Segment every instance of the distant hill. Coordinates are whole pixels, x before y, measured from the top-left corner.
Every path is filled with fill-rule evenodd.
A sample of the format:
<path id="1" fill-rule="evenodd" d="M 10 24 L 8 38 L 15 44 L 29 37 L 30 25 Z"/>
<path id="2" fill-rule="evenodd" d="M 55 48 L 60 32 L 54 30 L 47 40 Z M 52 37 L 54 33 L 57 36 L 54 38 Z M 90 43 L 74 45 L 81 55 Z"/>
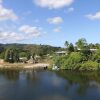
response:
<path id="1" fill-rule="evenodd" d="M 64 49 L 60 47 L 56 47 L 48 45 L 43 45 L 39 44 L 41 45 L 31 44 L 23 44 L 13 43 L 11 44 L 0 44 L 0 55 L 3 55 L 4 56 L 5 51 L 9 48 L 14 49 L 18 51 L 18 53 L 25 52 L 23 53 L 27 52 L 31 54 L 34 54 L 32 53 L 39 55 L 43 55 L 50 54 L 57 51 Z"/>

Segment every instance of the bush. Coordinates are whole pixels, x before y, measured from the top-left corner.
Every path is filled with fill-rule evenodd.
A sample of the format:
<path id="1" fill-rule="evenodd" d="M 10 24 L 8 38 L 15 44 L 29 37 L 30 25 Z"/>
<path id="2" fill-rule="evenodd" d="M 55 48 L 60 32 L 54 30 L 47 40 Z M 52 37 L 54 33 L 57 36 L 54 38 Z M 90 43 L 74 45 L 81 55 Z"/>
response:
<path id="1" fill-rule="evenodd" d="M 64 68 L 66 60 L 68 59 L 68 56 L 63 56 L 65 57 L 54 57 L 53 62 L 55 65 L 61 68 Z"/>
<path id="2" fill-rule="evenodd" d="M 79 68 L 80 64 L 80 63 L 82 60 L 82 55 L 81 57 L 80 53 L 76 52 L 72 52 L 68 57 L 68 55 L 63 57 L 56 57 L 54 60 L 55 65 L 59 66 L 61 69 L 72 69 L 70 70 L 75 69 Z"/>
<path id="3" fill-rule="evenodd" d="M 82 53 L 76 52 L 72 52 L 71 54 L 63 57 L 58 57 L 54 58 L 54 61 L 55 65 L 56 65 L 62 69 L 76 70 L 96 70 L 100 69 L 99 66 L 100 64 L 98 62 L 94 61 L 83 61 L 84 57 L 80 54 Z"/>
<path id="4" fill-rule="evenodd" d="M 96 52 L 96 53 L 93 54 L 92 60 L 97 62 L 100 63 L 100 50 L 99 48 Z"/>
<path id="5" fill-rule="evenodd" d="M 86 61 L 88 62 L 84 62 L 82 65 L 81 63 L 81 68 L 80 66 L 79 70 L 98 70 L 99 66 L 100 65 L 96 62 L 91 61 Z"/>
<path id="6" fill-rule="evenodd" d="M 80 53 L 76 52 L 72 52 L 74 53 L 71 53 L 67 60 L 66 60 L 64 68 L 66 69 L 70 69 L 73 70 L 74 68 L 74 70 L 79 68 L 80 64 L 81 60 L 82 62 L 82 57 Z"/>

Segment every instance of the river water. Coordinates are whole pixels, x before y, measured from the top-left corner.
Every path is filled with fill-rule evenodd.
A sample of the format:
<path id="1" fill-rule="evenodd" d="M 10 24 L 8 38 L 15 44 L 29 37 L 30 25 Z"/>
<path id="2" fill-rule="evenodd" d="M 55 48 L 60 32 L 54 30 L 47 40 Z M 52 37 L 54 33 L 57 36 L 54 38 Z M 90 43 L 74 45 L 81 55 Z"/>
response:
<path id="1" fill-rule="evenodd" d="M 36 70 L 30 71 L 32 70 L 25 71 L 21 71 L 7 70 L 5 71 L 0 71 L 0 100 L 100 100 L 100 73 L 98 72 L 81 72 L 63 71 L 54 71 L 40 70 Z"/>

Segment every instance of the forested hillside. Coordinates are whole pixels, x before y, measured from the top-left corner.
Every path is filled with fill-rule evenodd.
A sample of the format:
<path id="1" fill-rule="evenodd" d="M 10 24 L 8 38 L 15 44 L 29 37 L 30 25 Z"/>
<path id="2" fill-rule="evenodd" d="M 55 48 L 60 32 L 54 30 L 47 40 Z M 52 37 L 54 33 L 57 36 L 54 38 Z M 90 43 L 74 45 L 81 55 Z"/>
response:
<path id="1" fill-rule="evenodd" d="M 47 45 L 43 45 L 39 44 L 41 45 L 31 44 L 19 44 L 13 43 L 15 44 L 0 44 L 0 58 L 3 59 L 4 59 L 6 51 L 9 49 L 13 49 L 12 50 L 17 52 L 15 53 L 18 53 L 20 57 L 26 57 L 30 55 L 34 55 L 32 54 L 36 55 L 41 56 L 54 53 L 54 52 L 63 49 L 60 47 L 55 47 Z"/>

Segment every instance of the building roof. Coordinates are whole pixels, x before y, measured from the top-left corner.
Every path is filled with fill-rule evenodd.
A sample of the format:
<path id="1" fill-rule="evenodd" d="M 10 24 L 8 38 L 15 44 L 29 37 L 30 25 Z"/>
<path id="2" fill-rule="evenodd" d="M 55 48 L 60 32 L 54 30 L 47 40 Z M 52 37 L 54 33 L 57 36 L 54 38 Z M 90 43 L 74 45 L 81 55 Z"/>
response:
<path id="1" fill-rule="evenodd" d="M 98 49 L 88 49 L 91 51 L 96 51 Z M 76 49 L 80 51 L 81 49 L 80 48 Z"/>
<path id="2" fill-rule="evenodd" d="M 59 52 L 54 52 L 57 54 L 66 54 L 66 51 L 57 51 Z"/>

